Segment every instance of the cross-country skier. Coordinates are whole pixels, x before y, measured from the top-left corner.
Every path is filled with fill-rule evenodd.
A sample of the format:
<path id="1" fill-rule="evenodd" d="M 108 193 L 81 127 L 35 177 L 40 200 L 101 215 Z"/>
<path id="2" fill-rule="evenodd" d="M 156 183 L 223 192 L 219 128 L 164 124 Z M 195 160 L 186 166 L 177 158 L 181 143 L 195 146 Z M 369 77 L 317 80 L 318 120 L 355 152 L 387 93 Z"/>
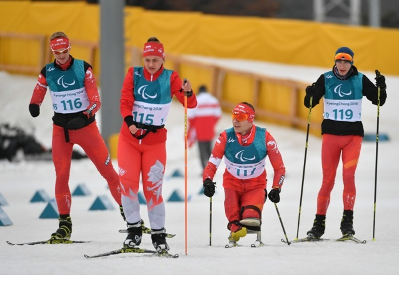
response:
<path id="1" fill-rule="evenodd" d="M 80 146 L 95 165 L 97 169 L 107 182 L 111 193 L 115 201 L 120 205 L 122 217 L 125 219 L 121 202 L 120 188 L 118 175 L 113 166 L 108 149 L 100 133 L 94 116 L 101 106 L 99 94 L 91 65 L 84 61 L 76 59 L 70 55 L 71 43 L 66 34 L 62 32 L 54 32 L 50 38 L 50 47 L 55 58 L 54 62 L 47 64 L 40 72 L 29 106 L 29 110 L 32 117 L 37 117 L 40 113 L 40 108 L 49 87 L 54 112 L 53 121 L 52 148 L 52 155 L 56 173 L 55 196 L 59 213 L 59 228 L 51 235 L 51 239 L 70 239 L 72 231 L 72 221 L 70 215 L 72 200 L 69 184 L 72 152 L 75 144 Z"/>
<path id="2" fill-rule="evenodd" d="M 361 149 L 362 139 L 364 132 L 361 115 L 363 99 L 365 95 L 375 106 L 379 102 L 381 106 L 385 103 L 387 96 L 386 90 L 385 77 L 377 71 L 376 86 L 363 74 L 359 72 L 354 65 L 354 53 L 349 47 L 339 47 L 335 53 L 334 58 L 335 63 L 332 70 L 321 75 L 316 82 L 306 88 L 306 95 L 304 99 L 304 105 L 308 108 L 316 106 L 324 96 L 324 119 L 321 126 L 322 140 L 322 150 L 321 154 L 323 178 L 317 199 L 317 210 L 313 226 L 307 233 L 308 238 L 318 239 L 325 233 L 325 223 L 327 210 L 330 203 L 330 195 L 334 185 L 337 167 L 341 156 L 342 157 L 343 173 L 343 215 L 340 228 L 343 235 L 354 235 L 355 231 L 353 227 L 353 214 L 356 197 L 355 174 Z"/>
<path id="3" fill-rule="evenodd" d="M 118 160 L 122 197 L 122 202 L 127 221 L 128 234 L 124 242 L 125 247 L 136 247 L 140 245 L 142 238 L 142 223 L 138 195 L 140 174 L 142 178 L 143 191 L 146 201 L 153 245 L 158 252 L 163 252 L 170 249 L 166 241 L 165 220 L 165 206 L 162 195 L 162 188 L 166 162 L 166 147 L 167 131 L 164 127 L 170 109 L 173 95 L 183 105 L 185 100 L 184 95 L 187 92 L 187 108 L 195 108 L 197 104 L 196 97 L 192 90 L 190 81 L 182 82 L 177 72 L 164 68 L 165 54 L 163 45 L 156 37 L 152 37 L 144 44 L 143 53 L 143 61 L 144 67 L 130 67 L 125 78 L 122 88 L 120 102 L 120 111 L 124 121 L 121 128 L 118 144 Z"/>

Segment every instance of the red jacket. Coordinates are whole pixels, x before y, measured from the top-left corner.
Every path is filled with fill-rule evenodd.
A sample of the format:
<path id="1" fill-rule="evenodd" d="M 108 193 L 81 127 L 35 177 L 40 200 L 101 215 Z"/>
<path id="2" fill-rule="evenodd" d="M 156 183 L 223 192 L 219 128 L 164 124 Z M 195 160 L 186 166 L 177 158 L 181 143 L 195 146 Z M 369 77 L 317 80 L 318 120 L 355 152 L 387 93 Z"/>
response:
<path id="1" fill-rule="evenodd" d="M 266 141 L 267 155 L 271 163 L 274 170 L 273 181 L 272 188 L 281 188 L 285 177 L 285 168 L 281 154 L 273 137 L 267 130 L 265 134 Z M 217 164 L 215 164 L 209 161 L 203 172 L 203 181 L 207 178 L 213 179 L 219 165 L 225 153 L 227 138 L 226 131 L 223 131 L 220 135 L 212 151 L 210 160 L 211 160 Z M 223 178 L 223 187 L 241 191 L 243 180 L 232 176 L 229 172 L 225 171 Z M 250 189 L 261 188 L 266 188 L 266 183 L 267 173 L 265 168 L 265 172 L 261 175 L 255 178 L 249 179 L 245 179 L 246 185 L 248 188 L 248 182 L 251 182 Z M 255 136 L 255 132 L 252 133 L 248 139 L 247 144 L 251 144 L 254 140 Z M 238 140 L 241 145 L 243 145 L 242 141 L 242 137 L 240 134 L 236 134 Z M 256 130 L 256 126 L 253 124 L 251 131 Z"/>
<path id="2" fill-rule="evenodd" d="M 197 107 L 189 111 L 188 110 L 189 126 L 189 132 L 188 134 L 191 146 L 196 140 L 201 141 L 212 141 L 215 136 L 215 128 L 221 116 L 221 110 L 219 102 L 214 96 L 207 92 L 204 92 L 197 95 L 197 99 L 198 103 Z"/>
<path id="3" fill-rule="evenodd" d="M 134 68 L 130 67 L 125 78 L 122 88 L 120 102 L 120 110 L 123 120 L 128 116 L 132 116 L 133 105 L 135 100 L 134 97 L 134 81 L 133 76 Z M 123 122 L 120 134 L 130 139 L 135 142 L 145 144 L 154 144 L 166 141 L 167 137 L 167 131 L 165 128 L 159 129 L 154 133 L 150 132 L 146 137 L 141 140 L 132 137 L 126 122 Z M 170 77 L 171 97 L 175 96 L 180 103 L 184 106 L 184 93 L 181 88 L 182 82 L 177 72 L 174 70 Z M 164 68 L 162 68 L 152 75 L 144 68 L 144 75 L 146 80 L 151 81 L 157 80 Z M 194 91 L 191 96 L 187 98 L 187 108 L 194 108 L 197 104 L 197 100 Z M 144 130 L 138 130 L 135 136 L 139 136 L 143 134 Z"/>

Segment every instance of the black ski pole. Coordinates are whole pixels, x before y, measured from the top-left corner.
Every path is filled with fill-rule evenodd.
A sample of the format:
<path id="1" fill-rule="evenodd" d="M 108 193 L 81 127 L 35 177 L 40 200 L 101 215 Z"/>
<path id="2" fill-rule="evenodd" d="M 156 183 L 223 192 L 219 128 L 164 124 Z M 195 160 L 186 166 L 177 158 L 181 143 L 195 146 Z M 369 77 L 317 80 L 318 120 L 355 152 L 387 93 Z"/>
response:
<path id="1" fill-rule="evenodd" d="M 307 156 L 308 142 L 310 125 L 311 113 L 313 97 L 312 95 L 310 98 L 310 105 L 309 110 L 307 127 L 306 140 L 305 149 L 304 160 L 302 178 L 301 189 L 300 198 L 299 209 L 298 220 L 297 229 L 296 240 L 298 239 L 299 231 L 300 219 L 302 202 L 303 192 L 304 183 L 305 173 L 306 162 Z"/>
<path id="2" fill-rule="evenodd" d="M 211 247 L 212 237 L 212 197 L 210 197 L 210 224 L 209 239 L 209 244 Z"/>
<path id="3" fill-rule="evenodd" d="M 279 211 L 276 203 L 274 203 L 277 213 L 278 216 L 284 233 L 286 239 L 287 245 L 289 245 L 292 243 L 290 242 L 289 241 L 284 227 Z"/>
<path id="4" fill-rule="evenodd" d="M 376 139 L 376 150 L 375 169 L 375 177 L 374 196 L 374 207 L 373 226 L 373 242 L 375 239 L 375 230 L 376 210 L 376 203 L 377 183 L 377 174 L 378 156 L 378 152 L 379 132 L 379 120 L 380 100 L 380 87 L 376 87 L 378 88 L 378 92 L 377 113 L 377 120 Z M 376 79 L 380 76 L 380 72 L 377 70 L 375 70 L 376 75 Z"/>

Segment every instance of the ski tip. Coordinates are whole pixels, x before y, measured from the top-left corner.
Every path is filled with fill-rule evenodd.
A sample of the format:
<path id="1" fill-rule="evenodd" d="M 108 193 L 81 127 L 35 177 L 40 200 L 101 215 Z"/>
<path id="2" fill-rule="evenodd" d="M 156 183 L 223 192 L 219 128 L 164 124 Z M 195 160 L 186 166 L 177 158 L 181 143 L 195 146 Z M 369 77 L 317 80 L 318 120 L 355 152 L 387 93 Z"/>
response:
<path id="1" fill-rule="evenodd" d="M 108 256 L 99 256 L 93 255 L 93 256 L 85 254 L 84 253 L 84 257 L 88 259 L 98 258 L 99 257 L 103 257 L 104 258 Z"/>
<path id="2" fill-rule="evenodd" d="M 179 256 L 179 254 L 173 254 L 166 251 L 165 252 L 161 252 L 155 253 L 154 254 L 161 257 L 176 258 L 180 257 Z"/>
<path id="3" fill-rule="evenodd" d="M 160 255 L 162 256 L 172 258 L 179 258 L 179 254 L 175 254 L 167 253 L 167 255 Z"/>

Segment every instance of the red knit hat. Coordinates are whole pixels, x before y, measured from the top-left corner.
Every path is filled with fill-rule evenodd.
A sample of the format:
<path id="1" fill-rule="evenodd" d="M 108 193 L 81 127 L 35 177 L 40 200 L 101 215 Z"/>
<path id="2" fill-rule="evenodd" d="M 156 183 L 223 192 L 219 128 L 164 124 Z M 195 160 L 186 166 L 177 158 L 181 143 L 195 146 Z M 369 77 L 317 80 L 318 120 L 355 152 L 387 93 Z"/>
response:
<path id="1" fill-rule="evenodd" d="M 70 48 L 70 42 L 68 38 L 64 37 L 59 37 L 50 41 L 50 46 L 52 51 L 56 51 L 64 49 Z"/>
<path id="2" fill-rule="evenodd" d="M 238 103 L 240 104 L 236 105 L 232 112 L 232 114 L 245 114 L 248 116 L 247 120 L 251 123 L 253 123 L 255 115 L 255 112 L 253 108 L 248 105 L 244 103 Z"/>
<path id="3" fill-rule="evenodd" d="M 148 42 L 144 44 L 143 55 L 143 57 L 150 56 L 157 56 L 162 58 L 163 60 L 165 56 L 164 51 L 163 44 L 159 42 Z"/>

